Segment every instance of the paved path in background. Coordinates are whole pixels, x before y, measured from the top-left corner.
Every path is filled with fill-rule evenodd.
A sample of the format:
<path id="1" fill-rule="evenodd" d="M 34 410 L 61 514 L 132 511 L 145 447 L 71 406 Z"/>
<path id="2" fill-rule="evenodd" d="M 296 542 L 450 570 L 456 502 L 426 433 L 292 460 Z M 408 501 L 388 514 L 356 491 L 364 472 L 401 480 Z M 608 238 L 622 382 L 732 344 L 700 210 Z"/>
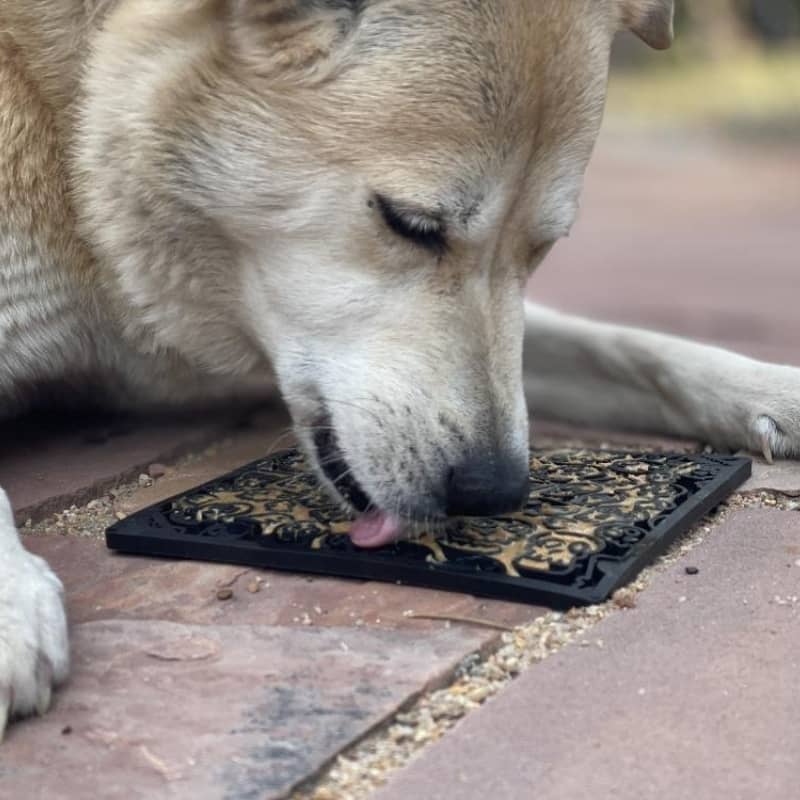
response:
<path id="1" fill-rule="evenodd" d="M 639 138 L 629 141 L 603 138 L 587 177 L 580 218 L 570 238 L 557 246 L 530 283 L 530 296 L 546 304 L 607 320 L 661 329 L 723 345 L 760 357 L 800 366 L 800 148 L 770 155 L 683 140 L 654 144 Z"/>

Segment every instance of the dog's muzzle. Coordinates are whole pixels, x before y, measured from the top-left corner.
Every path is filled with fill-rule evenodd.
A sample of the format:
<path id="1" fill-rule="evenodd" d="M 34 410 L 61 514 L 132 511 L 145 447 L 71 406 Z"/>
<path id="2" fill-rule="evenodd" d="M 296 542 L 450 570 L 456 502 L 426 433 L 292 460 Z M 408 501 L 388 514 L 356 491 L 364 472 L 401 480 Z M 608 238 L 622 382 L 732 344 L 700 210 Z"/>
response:
<path id="1" fill-rule="evenodd" d="M 354 476 L 341 451 L 330 417 L 326 416 L 325 420 L 318 426 L 314 436 L 314 443 L 320 468 L 339 493 L 360 515 L 354 522 L 350 531 L 351 540 L 358 546 L 366 548 L 376 548 L 390 544 L 402 537 L 405 527 L 403 521 L 397 516 L 376 508 L 373 502 Z"/>
<path id="2" fill-rule="evenodd" d="M 318 426 L 313 438 L 320 467 L 325 475 L 331 482 L 344 499 L 357 511 L 362 513 L 371 508 L 374 504 L 353 475 L 352 470 L 347 463 L 339 446 L 337 437 L 331 423 L 330 417 L 326 417 L 325 422 Z"/>

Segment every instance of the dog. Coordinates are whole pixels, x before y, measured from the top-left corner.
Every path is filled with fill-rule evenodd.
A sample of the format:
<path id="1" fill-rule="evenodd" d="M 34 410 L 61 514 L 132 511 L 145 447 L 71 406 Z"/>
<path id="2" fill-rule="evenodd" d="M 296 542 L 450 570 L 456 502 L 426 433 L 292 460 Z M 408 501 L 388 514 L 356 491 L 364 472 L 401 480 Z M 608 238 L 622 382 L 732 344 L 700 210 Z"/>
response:
<path id="1" fill-rule="evenodd" d="M 16 414 L 54 385 L 60 397 L 90 394 L 120 408 L 163 408 L 280 391 L 291 413 L 297 437 L 326 488 L 357 516 L 350 535 L 360 547 L 378 547 L 445 515 L 490 515 L 517 508 L 527 492 L 529 409 L 570 421 L 692 437 L 726 449 L 748 448 L 772 457 L 800 455 L 800 372 L 662 335 L 577 319 L 525 303 L 524 288 L 533 271 L 575 220 L 582 180 L 602 119 L 612 38 L 625 27 L 656 48 L 668 48 L 673 38 L 673 0 L 49 0 L 4 0 L 0 16 L 0 416 Z M 69 672 L 62 585 L 46 564 L 20 544 L 9 503 L 0 489 L 0 731 L 10 718 L 47 710 L 53 689 Z"/>

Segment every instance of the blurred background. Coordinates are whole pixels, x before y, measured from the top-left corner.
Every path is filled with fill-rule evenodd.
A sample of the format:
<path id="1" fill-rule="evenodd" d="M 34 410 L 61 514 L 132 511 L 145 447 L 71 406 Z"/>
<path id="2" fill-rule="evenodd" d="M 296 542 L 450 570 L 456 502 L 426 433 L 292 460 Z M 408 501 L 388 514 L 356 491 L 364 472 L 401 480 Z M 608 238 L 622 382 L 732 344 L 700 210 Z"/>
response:
<path id="1" fill-rule="evenodd" d="M 569 240 L 562 241 L 532 280 L 529 293 L 533 299 L 597 318 L 651 327 L 715 343 L 766 359 L 800 366 L 800 0 L 678 0 L 675 47 L 667 52 L 654 53 L 631 35 L 620 35 L 615 50 L 606 121 L 586 182 L 580 220 Z"/>

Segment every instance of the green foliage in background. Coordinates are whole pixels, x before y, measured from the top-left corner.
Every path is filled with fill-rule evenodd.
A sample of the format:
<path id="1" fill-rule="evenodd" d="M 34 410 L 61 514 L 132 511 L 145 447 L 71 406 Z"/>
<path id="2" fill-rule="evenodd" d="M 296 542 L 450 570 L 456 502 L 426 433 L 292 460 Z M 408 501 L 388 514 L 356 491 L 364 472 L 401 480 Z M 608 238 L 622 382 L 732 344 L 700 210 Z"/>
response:
<path id="1" fill-rule="evenodd" d="M 800 0 L 678 0 L 676 26 L 677 41 L 671 52 L 654 53 L 630 36 L 620 36 L 614 59 L 617 67 L 611 83 L 609 109 L 612 117 L 622 118 L 627 126 L 634 122 L 661 127 L 710 127 L 741 138 L 768 140 L 778 139 L 786 143 L 800 143 Z"/>
<path id="2" fill-rule="evenodd" d="M 699 32 L 705 35 L 748 36 L 768 43 L 779 44 L 800 37 L 800 0 L 677 0 L 677 28 L 680 33 L 691 35 Z"/>

